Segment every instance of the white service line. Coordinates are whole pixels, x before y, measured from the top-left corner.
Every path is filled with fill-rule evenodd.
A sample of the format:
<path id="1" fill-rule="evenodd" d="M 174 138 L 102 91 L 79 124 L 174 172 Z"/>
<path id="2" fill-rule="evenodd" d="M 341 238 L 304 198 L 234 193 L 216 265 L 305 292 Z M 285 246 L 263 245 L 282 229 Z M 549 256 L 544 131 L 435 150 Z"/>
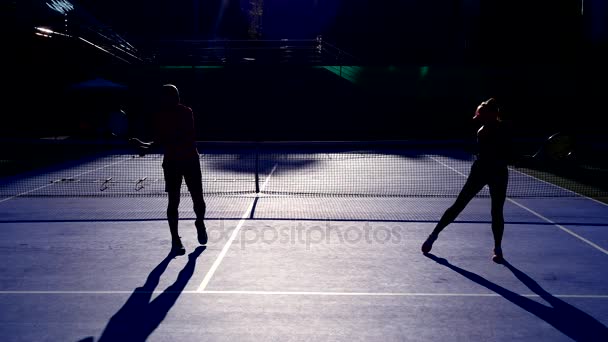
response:
<path id="1" fill-rule="evenodd" d="M 359 297 L 502 297 L 502 295 L 495 293 L 440 293 L 392 292 L 333 292 L 311 291 L 252 291 L 248 290 L 220 291 L 212 291 L 208 290 L 198 291 L 169 291 L 155 290 L 150 292 L 142 291 L 136 293 L 146 293 L 159 294 L 166 293 L 222 295 L 249 295 L 272 296 L 336 296 Z M 0 291 L 0 295 L 118 295 L 133 294 L 133 291 L 38 291 Z M 596 299 L 608 299 L 608 295 L 591 295 L 569 294 L 550 295 L 556 298 L 573 298 Z M 535 294 L 516 294 L 527 298 L 542 298 L 542 296 Z"/>
<path id="2" fill-rule="evenodd" d="M 47 187 L 51 186 L 55 184 L 55 182 L 50 183 L 31 190 L 23 192 L 19 194 L 0 200 L 0 203 L 31 193 Z M 95 169 L 84 172 L 71 177 L 74 178 L 79 177 L 86 174 L 97 171 L 99 170 L 116 164 L 125 162 L 126 161 L 130 159 L 125 159 L 109 164 L 105 165 Z"/>
<path id="3" fill-rule="evenodd" d="M 410 292 L 406 293 L 398 292 L 393 293 L 389 292 L 323 292 L 293 291 L 237 291 L 203 291 L 200 293 L 209 294 L 221 294 L 244 295 L 292 295 L 315 296 L 369 296 L 388 297 L 392 296 L 399 297 L 502 297 L 502 295 L 495 293 L 420 293 Z M 552 297 L 561 298 L 583 298 L 608 299 L 608 295 L 574 295 L 567 294 L 563 295 L 551 295 Z M 535 294 L 517 294 L 523 297 L 534 298 L 539 298 L 542 296 Z"/>
<path id="4" fill-rule="evenodd" d="M 233 242 L 239 234 L 240 230 L 245 222 L 249 219 L 251 212 L 258 196 L 256 196 L 246 210 L 242 216 L 241 220 L 239 222 L 217 258 L 205 276 L 202 282 L 198 287 L 197 292 L 203 292 L 228 251 Z M 265 181 L 260 189 L 260 193 L 264 190 L 267 185 L 270 178 L 276 170 L 278 164 L 275 164 Z"/>
<path id="5" fill-rule="evenodd" d="M 533 210 L 518 202 L 512 199 L 507 197 L 506 200 L 529 212 L 539 218 L 553 225 L 567 233 L 586 243 L 591 246 L 603 253 L 608 255 L 608 251 L 604 249 L 598 245 L 566 228 L 547 218 Z M 468 177 L 466 175 L 437 159 L 433 157 L 428 157 L 440 164 L 464 177 Z"/>

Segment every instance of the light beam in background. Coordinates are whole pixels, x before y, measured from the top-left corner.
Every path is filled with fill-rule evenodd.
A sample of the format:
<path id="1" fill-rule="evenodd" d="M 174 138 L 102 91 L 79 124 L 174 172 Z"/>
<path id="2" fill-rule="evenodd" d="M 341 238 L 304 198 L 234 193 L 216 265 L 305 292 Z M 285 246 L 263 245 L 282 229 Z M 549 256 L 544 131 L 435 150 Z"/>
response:
<path id="1" fill-rule="evenodd" d="M 217 33 L 222 21 L 227 7 L 228 7 L 230 0 L 221 0 L 220 8 L 219 8 L 217 17 L 213 31 L 213 37 L 217 39 Z"/>
<path id="2" fill-rule="evenodd" d="M 67 0 L 53 0 L 50 2 L 46 2 L 46 5 L 51 9 L 59 13 L 64 15 L 73 10 L 74 8 L 73 4 L 71 3 Z"/>
<path id="3" fill-rule="evenodd" d="M 70 11 L 74 10 L 74 8 L 73 4 L 66 0 L 53 0 L 50 2 L 46 2 L 47 7 L 48 7 L 54 11 L 63 15 L 64 15 L 64 22 L 65 28 L 64 28 L 66 35 L 68 32 L 68 14 Z"/>

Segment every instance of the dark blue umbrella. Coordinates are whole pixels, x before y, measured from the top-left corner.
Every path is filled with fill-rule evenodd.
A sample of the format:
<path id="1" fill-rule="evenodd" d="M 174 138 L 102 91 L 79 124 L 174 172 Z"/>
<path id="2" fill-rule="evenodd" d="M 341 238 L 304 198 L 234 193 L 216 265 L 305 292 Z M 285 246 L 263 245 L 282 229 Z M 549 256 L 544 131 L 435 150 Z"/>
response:
<path id="1" fill-rule="evenodd" d="M 129 88 L 125 85 L 120 84 L 101 78 L 93 79 L 74 84 L 70 86 L 71 90 L 96 91 L 123 91 Z"/>
<path id="2" fill-rule="evenodd" d="M 67 92 L 70 97 L 78 102 L 83 103 L 89 106 L 93 105 L 98 108 L 112 106 L 112 107 L 116 106 L 126 98 L 128 89 L 126 85 L 121 84 L 102 78 L 96 78 L 73 84 L 67 87 Z"/>

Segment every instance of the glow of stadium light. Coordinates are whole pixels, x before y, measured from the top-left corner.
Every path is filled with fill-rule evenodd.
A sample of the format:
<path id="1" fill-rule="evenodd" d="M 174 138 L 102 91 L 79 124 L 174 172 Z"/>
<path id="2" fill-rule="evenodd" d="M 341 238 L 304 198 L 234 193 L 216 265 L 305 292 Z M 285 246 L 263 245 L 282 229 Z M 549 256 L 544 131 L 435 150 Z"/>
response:
<path id="1" fill-rule="evenodd" d="M 74 9 L 74 6 L 67 0 L 53 0 L 49 3 L 48 1 L 46 4 L 49 8 L 61 14 L 66 14 Z"/>
<path id="2" fill-rule="evenodd" d="M 48 33 L 50 34 L 55 33 L 53 31 L 47 28 L 41 27 L 36 27 L 36 30 L 41 31 L 39 32 Z"/>
<path id="3" fill-rule="evenodd" d="M 36 30 L 40 32 L 36 32 L 37 35 L 46 37 L 50 37 L 53 35 L 57 35 L 65 37 L 70 37 L 69 35 L 54 31 L 50 29 L 43 27 L 35 27 Z"/>

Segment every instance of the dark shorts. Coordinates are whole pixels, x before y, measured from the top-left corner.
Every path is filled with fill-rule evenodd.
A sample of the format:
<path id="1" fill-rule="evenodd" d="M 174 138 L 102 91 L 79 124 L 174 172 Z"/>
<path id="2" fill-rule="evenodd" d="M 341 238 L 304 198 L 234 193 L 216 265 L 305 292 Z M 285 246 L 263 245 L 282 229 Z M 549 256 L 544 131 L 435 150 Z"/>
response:
<path id="1" fill-rule="evenodd" d="M 490 194 L 492 198 L 498 197 L 504 199 L 507 189 L 509 176 L 506 164 L 500 163 L 487 162 L 482 160 L 476 160 L 473 164 L 465 186 L 467 189 L 476 193 L 486 185 L 490 188 Z"/>
<path id="2" fill-rule="evenodd" d="M 165 191 L 169 193 L 180 193 L 182 182 L 182 177 L 185 181 L 188 189 L 191 194 L 203 192 L 202 185 L 202 177 L 199 159 L 198 158 L 184 161 L 163 161 L 162 165 L 165 179 Z"/>

